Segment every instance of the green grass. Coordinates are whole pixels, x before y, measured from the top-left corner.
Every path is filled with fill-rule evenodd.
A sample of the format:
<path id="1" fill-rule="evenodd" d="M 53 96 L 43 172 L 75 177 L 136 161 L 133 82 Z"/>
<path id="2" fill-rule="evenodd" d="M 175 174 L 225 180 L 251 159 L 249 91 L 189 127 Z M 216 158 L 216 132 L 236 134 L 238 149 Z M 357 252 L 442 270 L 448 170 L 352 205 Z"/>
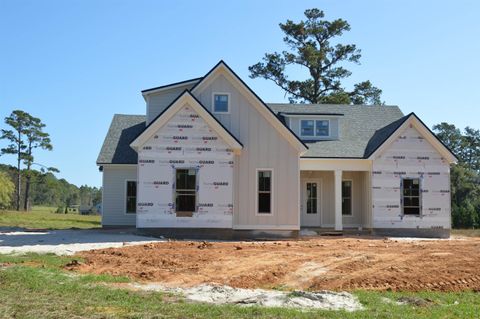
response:
<path id="1" fill-rule="evenodd" d="M 0 255 L 0 264 L 7 264 L 2 269 L 0 265 L 0 285 L 1 289 L 0 318 L 475 318 L 480 312 L 480 294 L 472 292 L 452 293 L 386 293 L 359 291 L 355 293 L 365 306 L 366 310 L 350 313 L 339 311 L 302 311 L 290 309 L 246 307 L 232 305 L 218 306 L 186 302 L 179 296 L 149 292 L 138 292 L 108 287 L 107 284 L 118 282 L 127 282 L 127 278 L 121 277 L 72 274 L 61 269 L 62 265 L 71 261 L 73 257 L 59 257 L 52 255 L 29 254 L 22 256 Z M 431 305 L 424 307 L 417 307 L 409 305 L 399 305 L 386 303 L 381 299 L 386 297 L 395 300 L 403 296 L 414 296 L 431 300 Z"/>
<path id="2" fill-rule="evenodd" d="M 452 229 L 451 234 L 454 235 L 458 235 L 472 237 L 480 237 L 480 229 Z"/>
<path id="3" fill-rule="evenodd" d="M 101 226 L 100 221 L 100 216 L 96 215 L 80 215 L 75 213 L 59 214 L 53 213 L 57 209 L 50 207 L 34 207 L 31 211 L 27 212 L 7 211 L 0 211 L 0 227 L 14 227 L 42 229 L 57 229 L 80 228 L 96 228 Z"/>

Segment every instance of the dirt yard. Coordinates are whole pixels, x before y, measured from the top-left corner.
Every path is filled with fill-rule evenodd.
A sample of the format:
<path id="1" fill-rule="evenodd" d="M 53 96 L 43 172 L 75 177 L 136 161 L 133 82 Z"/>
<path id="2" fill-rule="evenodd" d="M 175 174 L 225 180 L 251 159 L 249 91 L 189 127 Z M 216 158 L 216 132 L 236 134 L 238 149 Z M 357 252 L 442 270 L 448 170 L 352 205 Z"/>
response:
<path id="1" fill-rule="evenodd" d="M 208 242 L 174 241 L 83 252 L 78 255 L 85 258 L 85 263 L 73 264 L 66 266 L 71 270 L 101 274 L 124 275 L 140 281 L 151 282 L 160 282 L 169 286 L 189 287 L 205 283 L 226 285 L 241 288 L 273 288 L 315 290 L 351 290 L 360 289 L 373 290 L 418 291 L 422 290 L 443 291 L 480 290 L 480 238 L 458 238 L 450 240 L 416 240 L 412 241 L 391 239 L 356 237 L 319 237 L 310 239 L 285 241 L 255 242 Z"/>

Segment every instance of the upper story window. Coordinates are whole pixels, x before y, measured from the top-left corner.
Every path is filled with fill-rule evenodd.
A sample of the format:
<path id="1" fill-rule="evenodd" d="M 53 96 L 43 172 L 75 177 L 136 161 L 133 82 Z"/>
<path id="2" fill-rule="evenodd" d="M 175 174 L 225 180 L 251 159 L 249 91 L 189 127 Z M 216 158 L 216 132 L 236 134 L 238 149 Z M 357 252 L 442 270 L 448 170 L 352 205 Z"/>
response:
<path id="1" fill-rule="evenodd" d="M 302 137 L 326 137 L 330 136 L 330 121 L 328 120 L 301 120 L 300 123 L 300 127 L 301 131 L 300 133 Z"/>
<path id="2" fill-rule="evenodd" d="M 316 123 L 316 131 L 315 135 L 318 136 L 329 136 L 329 121 L 327 120 L 317 120 Z"/>
<path id="3" fill-rule="evenodd" d="M 314 136 L 314 132 L 315 132 L 314 128 L 315 122 L 314 120 L 301 120 L 301 136 Z"/>
<path id="4" fill-rule="evenodd" d="M 213 112 L 216 113 L 229 113 L 229 106 L 230 94 L 226 93 L 214 93 L 213 96 Z"/>

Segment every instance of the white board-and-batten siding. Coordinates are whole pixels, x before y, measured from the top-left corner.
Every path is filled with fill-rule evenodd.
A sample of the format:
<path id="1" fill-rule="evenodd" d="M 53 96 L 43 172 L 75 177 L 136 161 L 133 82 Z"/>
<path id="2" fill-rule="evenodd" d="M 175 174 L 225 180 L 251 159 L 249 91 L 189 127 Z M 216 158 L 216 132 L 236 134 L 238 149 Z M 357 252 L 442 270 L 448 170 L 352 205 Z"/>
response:
<path id="1" fill-rule="evenodd" d="M 137 181 L 137 172 L 136 165 L 104 165 L 103 168 L 102 207 L 102 226 L 136 226 L 136 214 L 132 213 L 126 213 L 126 181 Z"/>
<path id="2" fill-rule="evenodd" d="M 298 152 L 268 121 L 256 108 L 252 103 L 233 83 L 229 75 L 219 74 L 199 92 L 194 93 L 201 103 L 245 146 L 240 155 L 235 158 L 234 183 L 234 212 L 233 229 L 274 229 L 295 230 L 299 229 L 299 179 L 300 173 Z M 271 215 L 257 213 L 256 189 L 257 169 L 271 169 L 273 173 L 273 211 Z M 213 93 L 229 93 L 229 114 L 215 114 L 212 109 Z"/>
<path id="3" fill-rule="evenodd" d="M 439 228 L 450 229 L 451 221 L 450 214 L 451 210 L 450 201 L 450 165 L 442 156 L 411 124 L 400 134 L 386 150 L 373 160 L 372 180 L 373 228 Z M 420 216 L 402 215 L 402 205 L 401 182 L 402 178 L 420 178 L 421 210 Z"/>
<path id="4" fill-rule="evenodd" d="M 152 121 L 170 105 L 179 95 L 187 89 L 191 89 L 195 83 L 191 83 L 183 85 L 177 86 L 172 88 L 163 90 L 157 93 L 147 95 L 146 126 Z"/>

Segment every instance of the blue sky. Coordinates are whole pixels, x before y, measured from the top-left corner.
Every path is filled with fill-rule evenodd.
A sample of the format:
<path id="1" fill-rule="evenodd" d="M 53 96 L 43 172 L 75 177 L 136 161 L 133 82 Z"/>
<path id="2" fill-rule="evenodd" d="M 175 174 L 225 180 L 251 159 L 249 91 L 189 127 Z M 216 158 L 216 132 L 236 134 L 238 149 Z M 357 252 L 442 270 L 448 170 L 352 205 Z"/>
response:
<path id="1" fill-rule="evenodd" d="M 61 169 L 58 175 L 77 185 L 101 186 L 101 179 L 95 161 L 114 113 L 145 114 L 145 105 L 140 90 L 203 75 L 222 58 L 267 102 L 286 102 L 282 90 L 265 80 L 248 78 L 248 66 L 258 62 L 265 52 L 285 49 L 278 23 L 290 19 L 297 21 L 302 18 L 304 9 L 317 7 L 325 11 L 327 19 L 344 18 L 351 24 L 352 30 L 341 39 L 345 43 L 355 43 L 362 51 L 362 64 L 348 66 L 354 75 L 344 83 L 348 89 L 355 83 L 368 79 L 383 90 L 383 98 L 387 104 L 399 105 L 404 113 L 415 111 L 429 126 L 446 120 L 460 127 L 471 126 L 480 129 L 480 91 L 478 87 L 480 40 L 480 3 L 476 1 L 336 1 L 148 1 L 138 0 L 124 1 L 48 1 L 0 0 L 0 127 L 4 128 L 3 119 L 14 109 L 22 109 L 44 120 L 55 147 L 52 152 L 38 151 L 35 161 Z M 1 156 L 0 163 L 14 163 L 14 156 Z M 0 141 L 0 148 L 6 144 Z"/>

